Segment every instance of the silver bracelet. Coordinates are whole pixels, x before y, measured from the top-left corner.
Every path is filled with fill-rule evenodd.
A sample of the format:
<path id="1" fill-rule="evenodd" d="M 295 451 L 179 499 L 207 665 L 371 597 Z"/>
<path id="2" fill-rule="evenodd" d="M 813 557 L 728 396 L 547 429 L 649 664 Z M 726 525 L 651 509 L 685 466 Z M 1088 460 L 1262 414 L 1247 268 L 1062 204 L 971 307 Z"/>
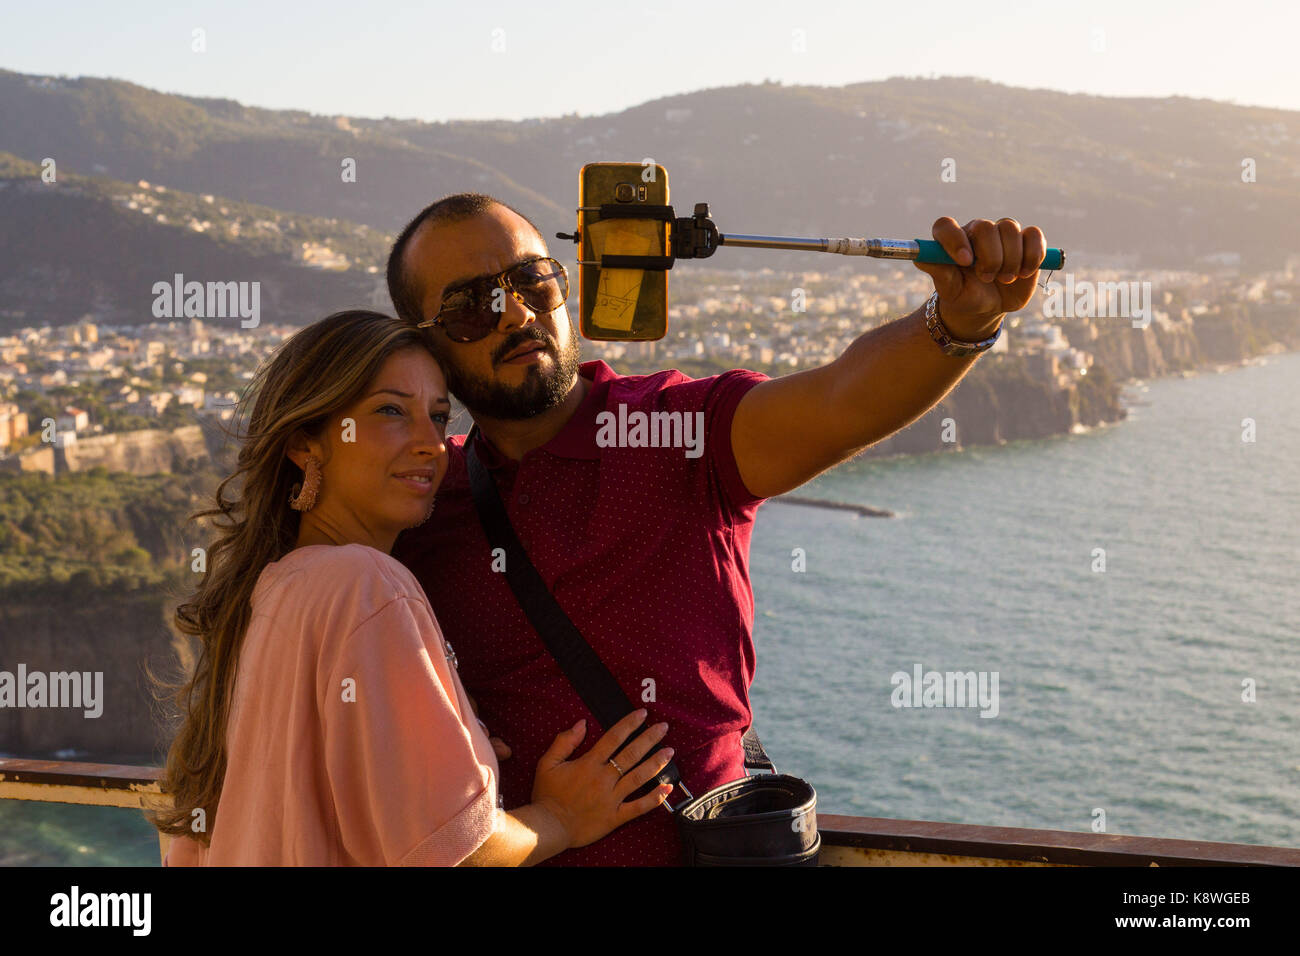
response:
<path id="1" fill-rule="evenodd" d="M 997 328 L 991 336 L 979 342 L 968 342 L 954 338 L 942 322 L 938 315 L 938 293 L 936 289 L 926 301 L 925 312 L 926 325 L 932 337 L 939 345 L 945 354 L 962 357 L 978 354 L 992 347 L 998 339 L 1005 321 L 1005 316 L 1000 320 Z"/>

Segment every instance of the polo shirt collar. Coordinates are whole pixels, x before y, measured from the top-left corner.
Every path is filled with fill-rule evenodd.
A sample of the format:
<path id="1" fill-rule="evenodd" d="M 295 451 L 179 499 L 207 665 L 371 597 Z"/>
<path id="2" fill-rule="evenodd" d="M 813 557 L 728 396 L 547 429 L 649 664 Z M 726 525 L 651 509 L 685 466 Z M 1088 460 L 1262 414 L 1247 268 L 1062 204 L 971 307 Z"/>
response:
<path id="1" fill-rule="evenodd" d="M 574 459 L 600 459 L 600 450 L 596 443 L 597 426 L 596 417 L 606 406 L 610 382 L 618 376 L 602 359 L 580 364 L 579 374 L 592 382 L 583 401 L 563 428 L 548 442 L 538 449 L 556 456 Z M 475 440 L 475 449 L 486 467 L 493 469 L 509 463 L 510 459 L 494 447 L 479 428 Z M 530 451 L 525 457 L 534 453 Z"/>

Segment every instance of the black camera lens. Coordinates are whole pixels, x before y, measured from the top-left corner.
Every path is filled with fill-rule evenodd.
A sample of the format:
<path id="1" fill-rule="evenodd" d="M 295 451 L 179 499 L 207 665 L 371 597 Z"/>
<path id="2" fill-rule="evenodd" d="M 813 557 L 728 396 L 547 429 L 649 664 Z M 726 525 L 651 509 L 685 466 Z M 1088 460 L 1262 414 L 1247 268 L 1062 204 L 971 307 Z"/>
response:
<path id="1" fill-rule="evenodd" d="M 630 202 L 634 200 L 635 192 L 633 185 L 628 183 L 618 183 L 615 189 L 615 197 L 618 202 Z"/>

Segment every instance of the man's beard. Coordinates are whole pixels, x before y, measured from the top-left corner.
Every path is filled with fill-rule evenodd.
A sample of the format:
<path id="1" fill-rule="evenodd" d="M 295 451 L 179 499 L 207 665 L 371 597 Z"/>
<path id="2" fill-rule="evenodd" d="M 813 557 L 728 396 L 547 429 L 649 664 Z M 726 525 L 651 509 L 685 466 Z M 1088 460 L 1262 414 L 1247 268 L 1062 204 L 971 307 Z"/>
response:
<path id="1" fill-rule="evenodd" d="M 563 402 L 573 388 L 579 369 L 582 354 L 570 320 L 569 348 L 561 351 L 547 332 L 534 324 L 520 329 L 508 338 L 497 351 L 494 362 L 529 341 L 540 342 L 555 361 L 555 368 L 548 372 L 536 365 L 528 367 L 524 382 L 516 387 L 464 374 L 449 358 L 441 360 L 449 391 L 474 415 L 503 420 L 517 420 L 530 418 Z"/>

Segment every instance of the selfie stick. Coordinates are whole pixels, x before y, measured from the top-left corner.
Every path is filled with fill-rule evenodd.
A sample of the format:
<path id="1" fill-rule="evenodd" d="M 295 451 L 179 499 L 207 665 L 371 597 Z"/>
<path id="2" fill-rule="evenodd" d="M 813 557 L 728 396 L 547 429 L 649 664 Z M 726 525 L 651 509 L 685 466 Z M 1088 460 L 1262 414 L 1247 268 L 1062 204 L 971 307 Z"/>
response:
<path id="1" fill-rule="evenodd" d="M 876 238 L 806 238 L 719 234 L 719 245 L 753 248 L 767 248 L 812 251 L 890 259 L 898 259 L 937 264 L 957 265 L 937 241 L 920 239 L 910 240 L 899 240 Z M 1051 271 L 1061 269 L 1065 261 L 1064 250 L 1049 247 L 1039 268 Z"/>
<path id="2" fill-rule="evenodd" d="M 906 260 L 935 264 L 957 265 L 937 241 L 924 239 L 900 240 L 877 238 L 807 238 L 749 235 L 717 234 L 717 244 L 745 248 L 768 248 L 823 252 L 843 255 Z M 712 224 L 708 219 L 707 203 L 696 204 L 694 218 L 674 220 L 674 230 L 684 229 L 689 232 L 708 229 Z M 1063 268 L 1066 252 L 1057 248 L 1047 248 L 1039 268 L 1051 271 Z"/>
<path id="3" fill-rule="evenodd" d="M 623 256 L 605 255 L 591 264 L 606 268 L 671 269 L 674 259 L 710 257 L 722 245 L 744 248 L 768 248 L 832 253 L 844 255 L 917 261 L 923 263 L 957 265 L 937 241 L 924 239 L 902 240 L 875 238 L 808 238 L 721 234 L 709 216 L 708 203 L 696 203 L 693 217 L 674 217 L 672 206 L 633 206 L 610 204 L 590 208 L 599 212 L 602 220 L 616 218 L 665 220 L 671 223 L 671 253 L 666 256 Z M 1061 269 L 1065 261 L 1065 251 L 1058 248 L 1047 248 L 1039 268 L 1052 271 Z M 573 234 L 556 233 L 559 238 L 581 241 L 576 229 Z"/>

